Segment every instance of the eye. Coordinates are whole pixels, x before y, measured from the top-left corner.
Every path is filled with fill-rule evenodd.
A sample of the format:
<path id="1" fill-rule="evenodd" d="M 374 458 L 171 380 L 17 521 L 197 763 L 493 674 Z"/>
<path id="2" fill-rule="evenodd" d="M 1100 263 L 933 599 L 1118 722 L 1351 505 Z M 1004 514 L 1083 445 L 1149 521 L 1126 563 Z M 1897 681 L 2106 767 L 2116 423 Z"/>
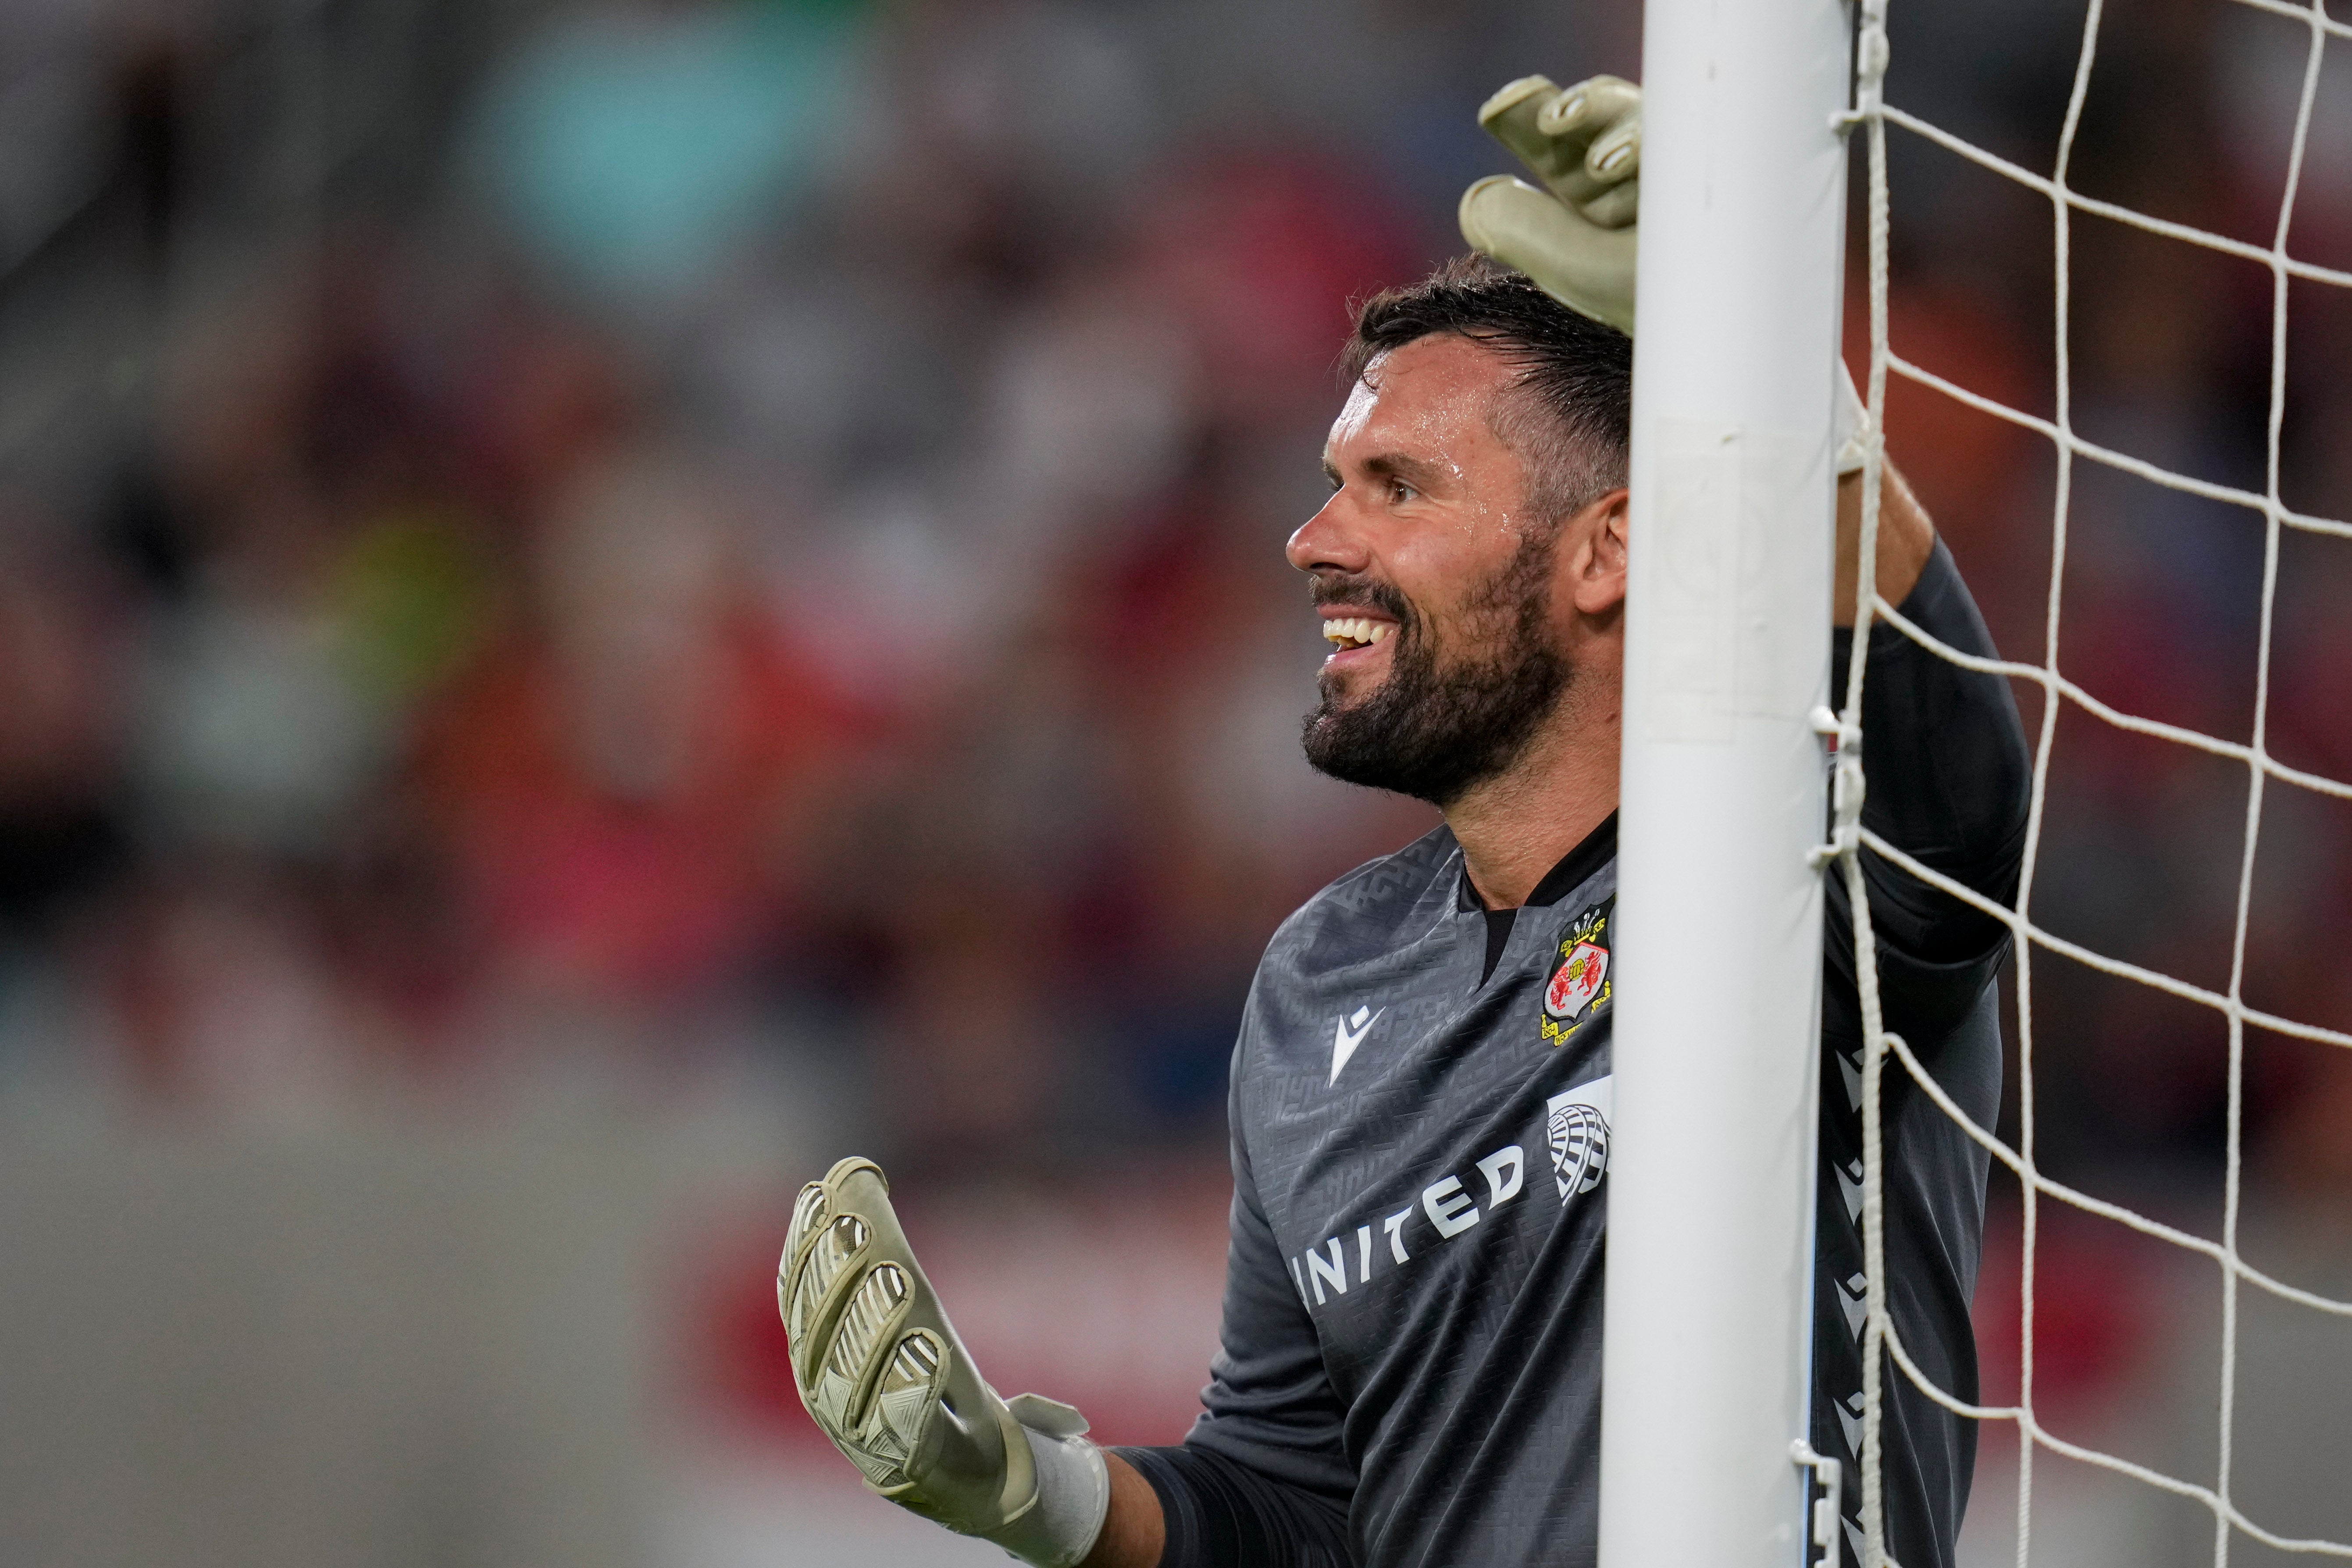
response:
<path id="1" fill-rule="evenodd" d="M 1399 479 L 1391 478 L 1387 481 L 1387 499 L 1392 504 L 1402 504 L 1415 498 L 1418 493 L 1414 488 Z"/>

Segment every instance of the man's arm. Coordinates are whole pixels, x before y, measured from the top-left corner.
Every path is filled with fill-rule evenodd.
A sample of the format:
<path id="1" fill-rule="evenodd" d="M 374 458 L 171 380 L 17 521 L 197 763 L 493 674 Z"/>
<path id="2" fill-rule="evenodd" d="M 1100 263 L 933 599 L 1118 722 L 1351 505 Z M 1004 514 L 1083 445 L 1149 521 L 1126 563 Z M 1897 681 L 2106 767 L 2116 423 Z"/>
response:
<path id="1" fill-rule="evenodd" d="M 1219 1352 L 1213 1361 L 1202 1415 L 1181 1447 L 1120 1449 L 1113 1455 L 1146 1495 L 1130 1487 L 1123 1503 L 1116 1477 L 1107 1543 L 1085 1568 L 1352 1568 L 1348 1510 L 1357 1479 L 1340 1436 L 1344 1408 L 1328 1381 L 1318 1339 L 1259 1197 L 1243 1137 L 1240 1092 L 1247 1079 L 1247 1025 L 1232 1071 L 1234 1194 L 1229 1218 L 1229 1256 Z"/>
<path id="2" fill-rule="evenodd" d="M 1913 857 L 1996 902 L 2014 897 L 2027 812 L 2030 763 L 2019 714 L 2006 679 L 1957 666 L 1884 622 L 1873 626 L 1862 719 L 1868 790 L 1863 812 L 1864 826 Z M 1864 853 L 1864 866 L 1879 948 L 1899 958 L 1912 981 L 1901 1007 L 1925 1006 L 1933 1018 L 1972 1002 L 2007 936 L 2002 922 L 1899 869 L 1874 854 Z M 1994 646 L 1956 565 L 1897 469 L 1886 465 L 1875 563 L 1878 594 L 1928 634 L 1966 653 L 1990 657 Z M 1840 480 L 1832 698 L 1842 698 L 1850 652 L 1860 525 L 1860 475 Z M 1832 921 L 1845 922 L 1843 879 L 1830 879 Z M 1850 942 L 1836 956 L 1841 968 L 1851 963 Z"/>
<path id="3" fill-rule="evenodd" d="M 1096 1546 L 1080 1568 L 1160 1568 L 1166 1540 L 1165 1519 L 1158 1494 L 1126 1458 L 1114 1450 L 1107 1456 L 1110 1479 L 1110 1499 L 1108 1511 Z"/>
<path id="4" fill-rule="evenodd" d="M 1139 1479 L 1153 1495 L 1165 1532 L 1160 1557 L 1130 1561 L 1156 1568 L 1355 1568 L 1345 1506 L 1276 1479 L 1257 1469 L 1197 1446 L 1128 1450 Z"/>
<path id="5" fill-rule="evenodd" d="M 1463 235 L 1473 248 L 1526 274 L 1561 304 L 1631 335 L 1635 330 L 1634 298 L 1642 112 L 1641 89 L 1618 78 L 1597 75 L 1563 90 L 1540 75 L 1513 80 L 1491 97 L 1479 111 L 1480 123 L 1543 181 L 1543 190 L 1509 176 L 1488 176 L 1465 190 L 1457 215 Z M 1885 469 L 1877 552 L 1877 592 L 1896 605 L 1909 595 L 1934 548 L 1933 529 L 1891 464 Z M 1853 625 L 1863 488 L 1856 446 L 1841 449 L 1839 483 L 1835 625 Z M 1839 430 L 1850 437 L 1864 419 L 1850 380 L 1841 374 Z"/>
<path id="6" fill-rule="evenodd" d="M 1933 552 L 1937 540 L 1933 526 L 1892 461 L 1885 465 L 1875 554 L 1875 586 L 1878 595 L 1898 607 L 1911 595 Z M 1841 628 L 1853 626 L 1862 518 L 1863 475 L 1859 470 L 1841 475 L 1837 484 L 1833 624 Z M 1843 680 L 1842 666 L 1832 673 L 1834 690 Z"/>
<path id="7" fill-rule="evenodd" d="M 1866 1257 L 1860 1219 L 1848 1196 L 1865 1160 L 1860 1079 L 1864 1042 L 1860 965 L 1875 968 L 1882 1016 L 1968 1118 L 1989 1127 L 2000 1114 L 2001 1052 L 1994 980 L 2009 946 L 2006 924 L 1864 847 L 1858 864 L 1873 928 L 1873 952 L 1857 954 L 1849 877 L 1842 865 L 1825 875 L 1822 1096 L 1821 1123 L 1813 1441 L 1826 1452 L 1858 1460 L 1834 1418 L 1864 1380 L 1863 1359 L 1832 1281 L 1854 1279 Z M 1871 626 L 1861 718 L 1865 783 L 1862 822 L 1876 837 L 1999 904 L 2013 899 L 2024 837 L 2029 775 L 2025 740 L 2006 679 L 1960 667 L 1883 621 Z M 1891 1066 L 1879 1100 L 1885 1173 L 1885 1262 L 1895 1326 L 1933 1384 L 1972 1400 L 1979 1384 L 1969 1309 L 1981 1249 L 1988 1157 L 1909 1078 Z M 1883 1475 L 1889 1544 L 1906 1564 L 1950 1564 L 1974 1458 L 1974 1428 L 1897 1378 L 1890 1389 Z M 1890 468 L 1875 567 L 1880 595 L 1933 638 L 1969 654 L 1990 655 L 1993 646 L 1949 552 Z M 1840 608 L 1852 609 L 1858 483 L 1841 484 Z M 1842 704 L 1855 632 L 1843 625 L 1833 633 L 1830 701 Z"/>

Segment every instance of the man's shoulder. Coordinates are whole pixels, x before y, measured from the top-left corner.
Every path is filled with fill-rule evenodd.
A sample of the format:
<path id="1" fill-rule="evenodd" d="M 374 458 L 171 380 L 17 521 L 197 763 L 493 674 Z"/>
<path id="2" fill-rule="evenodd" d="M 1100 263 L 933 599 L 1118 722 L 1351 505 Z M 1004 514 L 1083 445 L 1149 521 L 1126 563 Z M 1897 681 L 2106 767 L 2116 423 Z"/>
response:
<path id="1" fill-rule="evenodd" d="M 1404 847 L 1356 867 L 1321 889 L 1285 921 L 1267 947 L 1266 967 L 1321 970 L 1360 963 L 1426 933 L 1433 921 L 1452 911 L 1458 898 L 1461 856 L 1452 832 L 1442 825 Z"/>

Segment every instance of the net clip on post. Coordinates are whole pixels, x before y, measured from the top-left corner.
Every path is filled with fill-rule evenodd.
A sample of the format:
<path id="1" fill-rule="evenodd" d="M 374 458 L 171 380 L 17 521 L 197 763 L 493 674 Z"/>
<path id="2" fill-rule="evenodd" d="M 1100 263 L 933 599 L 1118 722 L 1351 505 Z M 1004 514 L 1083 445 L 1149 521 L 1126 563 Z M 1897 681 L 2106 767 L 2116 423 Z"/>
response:
<path id="1" fill-rule="evenodd" d="M 1829 841 L 1808 851 L 1808 865 L 1818 871 L 1860 845 L 1860 814 L 1864 783 L 1861 766 L 1861 727 L 1847 722 L 1826 705 L 1816 706 L 1808 716 L 1811 729 L 1822 738 L 1833 760 L 1832 780 L 1832 831 Z"/>
<path id="2" fill-rule="evenodd" d="M 1822 1495 L 1811 1504 L 1810 1538 L 1812 1544 L 1823 1548 L 1819 1568 L 1834 1568 L 1839 1561 L 1837 1530 L 1842 1520 L 1843 1476 L 1841 1461 L 1822 1456 L 1802 1438 L 1792 1441 L 1790 1450 L 1792 1462 L 1810 1471 L 1820 1483 Z"/>

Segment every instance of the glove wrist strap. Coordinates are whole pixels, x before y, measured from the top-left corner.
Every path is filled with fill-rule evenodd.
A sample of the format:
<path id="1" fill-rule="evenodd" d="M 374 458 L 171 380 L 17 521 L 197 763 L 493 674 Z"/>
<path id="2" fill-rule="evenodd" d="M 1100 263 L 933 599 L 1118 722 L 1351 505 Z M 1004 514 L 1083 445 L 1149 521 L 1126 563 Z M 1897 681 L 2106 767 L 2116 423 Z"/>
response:
<path id="1" fill-rule="evenodd" d="M 1034 1462 L 1037 1491 L 1034 1502 L 1011 1523 L 985 1537 L 1014 1557 L 1037 1568 L 1076 1568 L 1091 1552 L 1108 1517 L 1110 1482 L 1103 1451 L 1081 1436 L 1052 1436 L 1023 1425 Z"/>

